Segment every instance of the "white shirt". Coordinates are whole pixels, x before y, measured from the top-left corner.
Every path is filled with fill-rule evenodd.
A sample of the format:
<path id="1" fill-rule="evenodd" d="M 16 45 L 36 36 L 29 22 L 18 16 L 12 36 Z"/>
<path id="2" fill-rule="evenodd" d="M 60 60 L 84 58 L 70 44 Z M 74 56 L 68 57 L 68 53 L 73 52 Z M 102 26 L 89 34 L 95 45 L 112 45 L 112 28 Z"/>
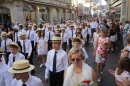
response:
<path id="1" fill-rule="evenodd" d="M 3 62 L 3 59 L 0 63 L 0 86 L 10 86 L 11 82 L 12 82 L 13 78 L 12 74 L 8 72 L 9 66 L 4 63 L 6 62 Z"/>
<path id="2" fill-rule="evenodd" d="M 36 43 L 38 38 L 38 34 L 36 33 L 35 32 L 34 39 L 34 46 L 36 46 Z"/>
<path id="3" fill-rule="evenodd" d="M 89 34 L 91 37 L 91 28 L 86 28 L 87 34 Z"/>
<path id="4" fill-rule="evenodd" d="M 49 30 L 48 32 L 47 32 L 45 37 L 46 37 L 48 41 L 49 39 L 49 33 L 50 32 L 50 39 L 51 41 L 55 34 L 53 33 L 55 32 L 50 31 Z"/>
<path id="5" fill-rule="evenodd" d="M 14 37 L 15 35 L 14 40 L 16 42 L 18 42 L 20 38 L 19 37 L 18 32 L 15 32 L 15 33 Z"/>
<path id="6" fill-rule="evenodd" d="M 69 39 L 74 38 L 75 30 L 74 30 L 69 30 L 68 33 L 68 37 Z M 73 31 L 73 34 L 72 33 L 72 31 Z M 72 35 L 73 35 L 73 38 L 72 36 Z"/>
<path id="7" fill-rule="evenodd" d="M 93 28 L 97 28 L 99 26 L 97 22 L 95 20 L 94 22 L 92 21 L 90 25 L 92 29 Z"/>
<path id="8" fill-rule="evenodd" d="M 84 59 L 85 57 L 87 60 L 88 56 L 88 55 L 86 51 L 83 47 L 79 47 L 82 49 L 84 55 Z"/>
<path id="9" fill-rule="evenodd" d="M 60 33 L 61 39 L 62 37 L 62 42 L 67 42 L 68 40 L 68 38 L 67 33 L 62 34 L 64 33 Z"/>
<path id="10" fill-rule="evenodd" d="M 8 38 L 6 40 L 6 46 L 7 52 L 11 52 L 10 51 L 7 46 L 12 42 L 12 40 Z M 4 39 L 1 43 L 1 47 L 4 53 L 5 49 L 5 41 Z"/>
<path id="11" fill-rule="evenodd" d="M 16 24 L 14 27 L 18 28 L 18 31 L 20 29 L 19 25 Z"/>
<path id="12" fill-rule="evenodd" d="M 56 63 L 56 72 L 59 72 L 67 69 L 68 65 L 67 54 L 64 50 L 60 49 L 59 51 L 58 49 L 56 56 L 57 56 Z M 46 67 L 45 74 L 45 78 L 49 78 L 49 71 L 53 71 L 53 59 L 55 54 L 55 50 L 53 49 L 49 51 L 47 56 Z"/>
<path id="13" fill-rule="evenodd" d="M 33 30 L 28 30 L 27 33 L 27 37 L 30 41 L 34 41 L 34 37 L 35 31 Z"/>
<path id="14" fill-rule="evenodd" d="M 22 47 L 22 52 L 24 52 L 24 50 L 23 41 L 25 41 L 25 52 L 29 54 L 27 55 L 30 56 L 32 51 L 32 48 L 31 41 L 27 39 L 24 39 L 26 40 L 20 40 L 20 43 Z"/>
<path id="15" fill-rule="evenodd" d="M 22 54 L 18 52 L 17 51 L 16 55 L 13 55 L 12 52 L 9 56 L 8 66 L 11 67 L 13 66 L 13 57 L 15 57 L 15 61 L 20 60 L 24 60 L 25 58 L 26 57 Z"/>
<path id="16" fill-rule="evenodd" d="M 42 38 L 38 39 L 38 49 L 45 50 L 46 52 L 46 43 L 48 42 L 46 38 L 45 39 L 45 36 L 43 40 L 43 36 Z"/>
<path id="17" fill-rule="evenodd" d="M 86 38 L 87 34 L 87 33 L 86 29 L 82 29 L 82 34 L 83 38 Z"/>
<path id="18" fill-rule="evenodd" d="M 25 86 L 43 86 L 42 81 L 38 78 L 34 76 L 31 76 L 29 73 L 29 78 L 25 84 L 27 85 Z M 20 80 L 16 80 L 15 78 L 12 82 L 12 85 L 10 86 L 22 86 L 23 82 Z"/>

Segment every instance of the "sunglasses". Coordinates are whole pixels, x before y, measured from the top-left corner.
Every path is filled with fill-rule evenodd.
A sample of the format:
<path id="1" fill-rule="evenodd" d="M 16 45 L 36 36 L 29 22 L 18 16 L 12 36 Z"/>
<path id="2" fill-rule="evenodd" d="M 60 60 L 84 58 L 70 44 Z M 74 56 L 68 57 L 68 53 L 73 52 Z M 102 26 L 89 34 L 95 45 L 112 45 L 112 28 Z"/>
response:
<path id="1" fill-rule="evenodd" d="M 70 60 L 73 61 L 77 61 L 77 62 L 81 60 L 78 58 L 74 58 Z"/>

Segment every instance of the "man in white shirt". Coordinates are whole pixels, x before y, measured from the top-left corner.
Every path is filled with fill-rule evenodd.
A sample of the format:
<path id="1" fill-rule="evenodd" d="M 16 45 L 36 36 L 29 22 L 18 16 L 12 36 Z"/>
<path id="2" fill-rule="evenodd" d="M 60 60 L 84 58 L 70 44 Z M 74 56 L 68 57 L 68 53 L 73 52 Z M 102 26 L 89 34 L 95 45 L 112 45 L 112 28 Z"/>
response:
<path id="1" fill-rule="evenodd" d="M 73 48 L 72 47 L 72 40 L 74 36 L 75 32 L 74 27 L 73 25 L 69 25 L 70 29 L 68 32 L 69 45 L 69 49 Z"/>
<path id="2" fill-rule="evenodd" d="M 12 83 L 13 78 L 12 74 L 8 72 L 9 66 L 5 64 L 4 58 L 3 55 L 4 54 L 2 50 L 2 48 L 0 48 L 0 86 L 10 86 L 11 81 Z"/>
<path id="3" fill-rule="evenodd" d="M 61 41 L 62 40 L 61 37 L 53 37 L 52 40 L 53 49 L 48 52 L 46 64 L 45 77 L 45 81 L 48 82 L 49 75 L 50 73 L 50 86 L 62 86 L 63 84 L 64 69 L 65 71 L 68 66 L 67 54 L 64 50 L 60 49 Z"/>
<path id="4" fill-rule="evenodd" d="M 68 44 L 68 37 L 66 31 L 65 33 L 65 28 L 61 28 L 61 31 L 60 36 L 62 39 L 62 48 L 65 52 L 66 50 L 66 48 Z"/>
<path id="5" fill-rule="evenodd" d="M 52 30 L 52 28 L 49 24 L 48 28 L 48 32 L 45 34 L 48 41 L 48 51 L 52 49 L 52 41 L 51 43 L 52 38 L 52 36 L 53 38 L 55 34 L 54 33 Z"/>
<path id="6" fill-rule="evenodd" d="M 6 32 L 2 32 L 1 34 L 4 40 L 1 42 L 1 47 L 3 50 L 3 51 L 6 55 L 6 63 L 8 63 L 8 57 L 10 53 L 10 51 L 7 46 L 12 42 L 12 40 L 8 38 L 7 33 Z"/>
<path id="7" fill-rule="evenodd" d="M 11 54 L 9 56 L 8 66 L 11 67 L 13 66 L 13 62 L 17 60 L 24 60 L 25 58 L 25 56 L 17 51 L 21 50 L 20 49 L 20 48 L 17 43 L 13 42 L 8 45 L 8 46 L 11 52 Z"/>
<path id="8" fill-rule="evenodd" d="M 27 60 L 17 60 L 19 61 L 15 61 L 13 64 L 13 68 L 12 66 L 8 71 L 11 73 L 13 73 L 15 78 L 14 79 L 12 82 L 12 85 L 10 82 L 10 86 L 43 86 L 42 81 L 38 78 L 29 74 L 29 70 L 30 71 L 34 69 L 34 66 L 29 64 L 29 61 Z"/>
<path id="9" fill-rule="evenodd" d="M 17 27 L 19 31 L 19 22 L 16 22 L 16 25 L 13 27 Z"/>
<path id="10" fill-rule="evenodd" d="M 33 64 L 33 57 L 31 55 L 32 51 L 32 47 L 31 42 L 30 40 L 26 38 L 26 34 L 22 33 L 20 35 L 20 40 L 21 38 L 20 43 L 22 48 L 22 52 L 26 59 L 29 60 L 30 64 Z M 35 72 L 34 70 L 32 71 L 31 72 L 32 75 L 36 73 Z"/>

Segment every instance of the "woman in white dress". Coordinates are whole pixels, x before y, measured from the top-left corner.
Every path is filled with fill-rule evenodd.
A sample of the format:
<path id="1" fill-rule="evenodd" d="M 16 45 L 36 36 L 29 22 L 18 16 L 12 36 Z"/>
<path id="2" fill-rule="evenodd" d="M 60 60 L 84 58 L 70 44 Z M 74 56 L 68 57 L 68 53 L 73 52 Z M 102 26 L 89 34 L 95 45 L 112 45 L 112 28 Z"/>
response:
<path id="1" fill-rule="evenodd" d="M 99 38 L 100 34 L 99 28 L 96 28 L 96 32 L 93 33 L 93 39 L 92 37 L 93 44 L 94 50 L 95 48 L 97 39 Z"/>
<path id="2" fill-rule="evenodd" d="M 65 72 L 64 77 L 64 82 L 63 86 L 78 86 L 76 85 L 82 82 L 80 81 L 87 80 L 91 80 L 95 83 L 97 84 L 97 82 L 96 75 L 94 71 L 90 66 L 86 64 L 82 61 L 83 57 L 83 52 L 81 48 L 72 48 L 69 52 L 68 56 L 69 62 L 70 60 L 72 64 L 69 66 Z"/>
<path id="3" fill-rule="evenodd" d="M 38 57 L 41 64 L 40 63 L 40 67 L 41 67 L 45 64 L 46 60 L 47 49 L 49 48 L 47 48 L 48 44 L 47 39 L 45 37 L 45 31 L 43 30 L 41 31 L 40 31 L 38 35 L 39 37 L 37 43 L 37 47 Z M 42 58 L 42 57 L 44 57 L 44 63 Z"/>

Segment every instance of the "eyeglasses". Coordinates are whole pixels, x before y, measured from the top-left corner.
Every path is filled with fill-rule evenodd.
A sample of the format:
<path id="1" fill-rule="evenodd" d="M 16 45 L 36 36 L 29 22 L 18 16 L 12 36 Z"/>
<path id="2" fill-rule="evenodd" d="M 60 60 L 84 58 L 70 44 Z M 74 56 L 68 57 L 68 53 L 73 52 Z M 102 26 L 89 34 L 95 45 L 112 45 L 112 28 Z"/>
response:
<path id="1" fill-rule="evenodd" d="M 73 61 L 77 61 L 77 62 L 81 60 L 78 58 L 74 58 L 70 60 Z"/>

